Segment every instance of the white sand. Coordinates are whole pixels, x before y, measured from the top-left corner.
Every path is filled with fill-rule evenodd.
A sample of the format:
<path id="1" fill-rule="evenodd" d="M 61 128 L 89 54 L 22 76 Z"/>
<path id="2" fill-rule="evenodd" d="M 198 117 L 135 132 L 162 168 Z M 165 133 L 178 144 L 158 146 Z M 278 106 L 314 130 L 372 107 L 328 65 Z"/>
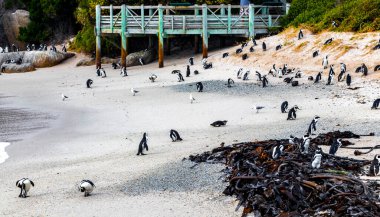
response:
<path id="1" fill-rule="evenodd" d="M 0 164 L 4 162 L 5 160 L 9 158 L 9 157 L 7 153 L 5 150 L 6 147 L 10 145 L 10 143 L 6 142 L 0 142 Z"/>
<path id="2" fill-rule="evenodd" d="M 353 86 L 363 87 L 358 90 L 347 90 L 344 83 L 326 86 L 326 75 L 321 84 L 315 85 L 307 81 L 307 75 L 300 79 L 301 87 L 290 87 L 277 78 L 269 78 L 270 86 L 262 89 L 254 76 L 254 69 L 267 72 L 275 61 L 279 65 L 287 62 L 290 67 L 307 68 L 308 73 L 315 75 L 321 69 L 320 58 L 313 60 L 302 53 L 294 53 L 290 47 L 285 46 L 280 57 L 275 51 L 271 50 L 264 54 L 258 46 L 256 53 L 243 63 L 239 57 L 220 58 L 221 54 L 227 50 L 233 51 L 237 48 L 224 49 L 210 53 L 214 68 L 206 71 L 200 67 L 201 55 L 195 57 L 196 64 L 191 70 L 199 69 L 200 75 L 185 78 L 185 83 L 178 83 L 176 75 L 171 74 L 172 69 L 181 69 L 184 76 L 189 53 L 174 54 L 165 58 L 165 67 L 159 70 L 156 63 L 128 68 L 129 76 L 124 78 L 119 75 L 119 70 L 113 70 L 110 65 L 104 65 L 108 78 L 97 78 L 93 67 L 74 67 L 79 57 L 75 57 L 56 67 L 40 69 L 32 73 L 18 74 L 3 74 L 0 78 L 0 93 L 13 97 L 12 106 L 36 110 L 56 116 L 48 128 L 27 136 L 22 141 L 16 142 L 6 148 L 10 158 L 0 165 L 0 216 L 240 216 L 241 212 L 234 212 L 236 204 L 233 198 L 222 196 L 225 184 L 218 179 L 222 166 L 200 166 L 190 170 L 191 163 L 181 160 L 190 155 L 210 150 L 223 142 L 229 144 L 239 141 L 252 141 L 257 139 L 282 138 L 292 135 L 302 136 L 314 115 L 320 115 L 319 132 L 327 132 L 333 130 L 352 130 L 358 133 L 376 132 L 375 138 L 364 138 L 355 142 L 375 145 L 380 143 L 380 111 L 369 110 L 373 99 L 380 97 L 378 75 L 372 72 L 368 78 L 361 78 L 355 74 Z M 23 177 L 29 177 L 37 185 L 31 190 L 28 199 L 17 198 L 19 189 L 15 188 L 15 181 Z M 375 62 L 373 57 L 379 54 L 372 52 L 351 63 L 351 56 L 331 60 L 335 65 L 344 60 L 350 71 L 363 61 L 368 62 L 371 69 Z M 286 115 L 280 113 L 280 103 L 286 99 L 291 105 L 296 104 L 303 109 L 297 113 L 297 121 L 286 121 Z M 84 198 L 74 185 L 84 178 L 93 180 L 96 186 L 92 196 Z M 138 144 L 144 131 L 149 133 L 149 150 L 146 156 L 136 156 Z M 244 82 L 236 79 L 236 71 L 242 65 L 252 71 L 251 80 Z M 185 141 L 173 144 L 169 137 L 169 129 L 177 129 Z M 209 124 L 216 120 L 229 120 L 225 128 L 212 128 Z M 204 81 L 204 93 L 197 93 L 194 83 L 198 81 Z M 229 77 L 235 79 L 235 87 L 229 89 L 223 85 Z M 87 89 L 84 84 L 89 77 L 94 80 L 93 89 Z M 157 82 L 151 83 L 148 78 L 152 72 L 158 75 Z M 266 107 L 257 114 L 252 108 L 254 104 Z M 196 99 L 196 103 L 190 104 L 189 97 L 191 91 Z M 353 150 L 343 150 L 337 154 L 352 155 Z M 131 86 L 140 91 L 135 97 L 130 92 Z M 61 101 L 61 92 L 70 98 L 66 101 Z M 359 158 L 372 158 L 377 151 Z M 278 40 L 279 35 L 265 41 Z M 377 37 L 373 32 L 373 40 Z"/>

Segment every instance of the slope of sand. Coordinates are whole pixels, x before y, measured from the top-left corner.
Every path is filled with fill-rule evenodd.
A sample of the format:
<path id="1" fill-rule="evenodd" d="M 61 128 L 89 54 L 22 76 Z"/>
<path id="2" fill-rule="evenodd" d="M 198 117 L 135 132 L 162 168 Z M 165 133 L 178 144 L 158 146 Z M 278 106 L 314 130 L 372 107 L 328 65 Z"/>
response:
<path id="1" fill-rule="evenodd" d="M 188 58 L 191 54 L 184 51 L 165 58 L 165 68 L 157 69 L 157 63 L 128 68 L 129 77 L 121 77 L 118 70 L 113 70 L 110 65 L 104 65 L 108 78 L 97 78 L 93 67 L 75 67 L 78 57 L 71 59 L 56 67 L 40 69 L 32 73 L 16 74 L 3 74 L 0 78 L 0 94 L 11 97 L 11 107 L 37 110 L 55 117 L 49 121 L 49 127 L 24 136 L 21 141 L 17 141 L 6 147 L 9 158 L 0 165 L 0 216 L 240 216 L 240 211 L 234 212 L 236 204 L 233 198 L 221 195 L 225 185 L 220 178 L 222 165 L 199 165 L 191 169 L 192 163 L 182 159 L 190 155 L 209 150 L 223 142 L 230 144 L 235 142 L 287 137 L 291 134 L 301 137 L 315 114 L 321 118 L 317 132 L 327 132 L 333 130 L 351 130 L 360 134 L 375 132 L 376 137 L 365 137 L 355 142 L 359 145 L 375 145 L 380 143 L 380 110 L 370 110 L 371 102 L 380 96 L 380 85 L 373 72 L 366 78 L 355 75 L 353 86 L 362 87 L 357 90 L 348 90 L 345 84 L 336 82 L 330 86 L 325 85 L 326 75 L 320 85 L 307 81 L 307 75 L 300 78 L 300 87 L 292 87 L 283 83 L 282 79 L 269 77 L 270 87 L 262 88 L 253 75 L 246 83 L 236 79 L 236 70 L 242 66 L 253 72 L 257 69 L 266 73 L 274 63 L 281 64 L 288 63 L 290 67 L 298 67 L 313 75 L 321 69 L 321 58 L 313 59 L 300 52 L 293 52 L 290 46 L 278 52 L 273 51 L 274 42 L 268 46 L 272 49 L 264 53 L 259 49 L 244 62 L 234 55 L 226 59 L 220 59 L 222 53 L 228 51 L 232 52 L 237 48 L 231 48 L 210 52 L 209 60 L 213 62 L 214 69 L 202 70 L 200 55 L 195 56 L 196 65 L 191 68 L 200 70 L 199 76 L 193 74 L 182 83 L 178 83 L 176 75 L 170 74 L 173 69 L 181 69 L 184 75 Z M 351 71 L 362 62 L 369 62 L 368 67 L 374 65 L 379 53 L 370 53 L 353 60 L 353 50 L 331 62 L 337 64 L 343 60 Z M 30 197 L 26 199 L 18 198 L 19 190 L 15 186 L 15 181 L 23 177 L 29 177 L 37 184 L 30 192 Z M 301 108 L 295 121 L 286 121 L 286 114 L 280 114 L 280 105 L 286 99 L 291 106 L 296 104 Z M 93 195 L 85 199 L 75 186 L 81 179 L 91 179 L 96 185 Z M 144 131 L 149 133 L 149 150 L 146 156 L 136 156 L 137 147 Z M 169 129 L 177 129 L 185 141 L 173 144 L 169 137 Z M 226 127 L 212 128 L 209 124 L 216 120 L 229 120 Z M 280 38 L 290 37 L 294 32 L 284 35 L 275 36 L 262 40 L 283 42 Z M 204 81 L 204 93 L 197 93 L 194 83 L 198 81 Z M 224 85 L 229 77 L 235 79 L 235 86 L 229 89 Z M 89 77 L 94 80 L 93 88 L 87 89 L 84 84 Z M 157 82 L 151 83 L 147 78 L 153 73 L 159 76 Z M 252 108 L 254 104 L 266 107 L 257 114 Z M 340 150 L 338 155 L 352 155 L 353 150 Z M 130 92 L 131 86 L 140 91 L 135 97 Z M 190 91 L 197 100 L 190 105 L 189 97 Z M 376 151 L 358 158 L 373 158 Z M 61 101 L 61 92 L 70 98 L 65 101 Z M 305 40 L 312 37 L 321 38 L 327 37 L 307 35 Z M 339 37 L 353 37 L 342 32 Z M 373 32 L 372 41 L 377 38 Z"/>

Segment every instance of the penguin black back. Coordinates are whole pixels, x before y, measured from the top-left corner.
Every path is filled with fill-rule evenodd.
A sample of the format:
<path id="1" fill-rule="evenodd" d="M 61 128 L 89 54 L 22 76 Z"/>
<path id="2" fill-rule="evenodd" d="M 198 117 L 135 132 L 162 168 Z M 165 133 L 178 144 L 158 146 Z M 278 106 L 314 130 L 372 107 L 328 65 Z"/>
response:
<path id="1" fill-rule="evenodd" d="M 286 111 L 288 107 L 288 101 L 284 101 L 281 105 L 281 111 L 282 113 L 286 113 L 288 111 Z"/>
<path id="2" fill-rule="evenodd" d="M 203 86 L 202 82 L 197 82 L 196 85 L 198 93 L 199 92 L 203 92 Z"/>
<path id="3" fill-rule="evenodd" d="M 350 86 L 351 85 L 351 81 L 352 79 L 350 74 L 347 74 L 346 78 L 346 82 L 347 86 Z"/>
<path id="4" fill-rule="evenodd" d="M 218 120 L 220 121 L 216 121 L 210 124 L 211 126 L 216 127 L 225 126 L 227 122 L 227 120 L 222 121 Z"/>
<path id="5" fill-rule="evenodd" d="M 86 84 L 87 88 L 91 88 L 92 83 L 93 85 L 93 80 L 92 79 L 88 79 L 86 82 Z"/>

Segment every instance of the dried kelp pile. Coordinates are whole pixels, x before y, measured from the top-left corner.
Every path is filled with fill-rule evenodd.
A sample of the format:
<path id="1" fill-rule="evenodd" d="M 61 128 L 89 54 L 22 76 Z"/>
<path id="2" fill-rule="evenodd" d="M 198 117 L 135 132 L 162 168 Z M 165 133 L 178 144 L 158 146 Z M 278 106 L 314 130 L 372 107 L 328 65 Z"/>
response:
<path id="1" fill-rule="evenodd" d="M 236 195 L 239 204 L 237 208 L 244 206 L 242 217 L 253 212 L 257 216 L 380 216 L 379 196 L 376 192 L 379 188 L 378 184 L 360 180 L 357 176 L 364 173 L 363 167 L 372 162 L 334 156 L 322 153 L 322 163 L 320 169 L 312 169 L 311 164 L 316 148 L 320 145 L 328 145 L 326 137 L 343 138 L 354 138 L 355 134 L 350 135 L 339 132 L 334 132 L 318 136 L 312 141 L 308 154 L 300 154 L 299 144 L 290 144 L 288 139 L 278 140 L 271 140 L 236 144 L 229 146 L 217 147 L 210 152 L 188 157 L 192 161 L 198 163 L 205 162 L 226 164 L 224 171 L 226 175 L 226 181 L 230 183 L 223 192 L 227 195 Z M 273 159 L 271 153 L 272 149 L 280 144 L 284 145 L 284 150 L 279 158 Z"/>

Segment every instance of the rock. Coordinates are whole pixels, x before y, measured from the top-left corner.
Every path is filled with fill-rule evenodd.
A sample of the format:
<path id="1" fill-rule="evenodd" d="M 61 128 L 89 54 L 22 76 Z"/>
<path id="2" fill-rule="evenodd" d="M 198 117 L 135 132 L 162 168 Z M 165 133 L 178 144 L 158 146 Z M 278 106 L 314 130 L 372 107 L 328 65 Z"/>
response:
<path id="1" fill-rule="evenodd" d="M 4 73 L 18 73 L 34 71 L 35 69 L 35 67 L 30 63 L 23 63 L 19 65 L 15 64 L 9 64 L 3 63 L 0 68 Z M 3 70 L 4 68 L 4 72 Z"/>
<path id="2" fill-rule="evenodd" d="M 150 50 L 146 50 L 133 53 L 129 54 L 126 59 L 126 65 L 127 67 L 132 66 L 140 65 L 139 60 L 139 58 L 142 58 L 144 63 L 147 64 L 155 60 L 156 56 L 156 52 L 152 49 Z"/>
<path id="3" fill-rule="evenodd" d="M 22 42 L 17 40 L 17 39 L 19 35 L 19 31 L 20 27 L 25 27 L 30 23 L 29 12 L 25 10 L 16 10 L 16 11 L 12 13 L 10 12 L 6 12 L 2 17 L 1 22 L 4 29 L 4 32 L 9 42 L 12 43 L 17 44 L 15 45 L 19 47 L 23 47 L 26 45 Z"/>
<path id="4" fill-rule="evenodd" d="M 95 65 L 95 58 L 85 57 L 87 58 L 84 58 L 78 61 L 79 62 L 75 65 L 78 66 L 88 66 Z M 118 58 L 114 58 L 102 57 L 101 59 L 101 63 L 104 64 L 111 64 L 115 62 L 116 63 L 117 63 L 121 60 Z"/>
<path id="5" fill-rule="evenodd" d="M 71 57 L 75 56 L 75 54 L 73 53 L 67 53 L 48 51 L 31 51 L 27 52 L 24 52 L 23 63 L 31 63 L 34 67 L 38 68 L 49 67 L 54 66 Z"/>

